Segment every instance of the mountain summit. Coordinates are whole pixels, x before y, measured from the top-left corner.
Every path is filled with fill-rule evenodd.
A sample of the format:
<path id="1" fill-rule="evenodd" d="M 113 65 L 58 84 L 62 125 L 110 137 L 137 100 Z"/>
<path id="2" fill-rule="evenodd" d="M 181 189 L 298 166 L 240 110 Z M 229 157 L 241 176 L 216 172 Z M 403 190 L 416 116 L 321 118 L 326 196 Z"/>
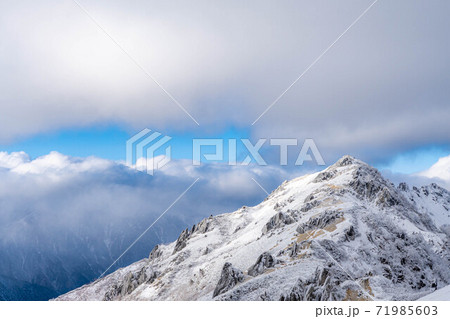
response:
<path id="1" fill-rule="evenodd" d="M 152 250 L 148 259 L 142 260 L 98 280 L 59 297 L 58 300 L 326 300 L 414 300 L 450 284 L 450 249 L 449 245 L 450 227 L 450 192 L 434 184 L 419 189 L 403 183 L 396 187 L 372 167 L 350 156 L 345 156 L 323 171 L 284 182 L 261 203 L 254 207 L 243 207 L 235 212 L 209 217 L 181 233 L 177 241 L 166 245 L 158 245 Z"/>

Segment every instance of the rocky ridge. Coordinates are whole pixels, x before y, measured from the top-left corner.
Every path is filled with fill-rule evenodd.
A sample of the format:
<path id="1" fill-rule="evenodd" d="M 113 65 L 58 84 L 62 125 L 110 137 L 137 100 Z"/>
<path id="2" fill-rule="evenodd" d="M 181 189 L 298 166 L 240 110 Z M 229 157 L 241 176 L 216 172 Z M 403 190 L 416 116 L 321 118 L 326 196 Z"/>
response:
<path id="1" fill-rule="evenodd" d="M 244 207 L 232 213 L 209 217 L 181 233 L 176 242 L 155 247 L 148 258 L 117 271 L 95 282 L 61 296 L 59 300 L 311 300 L 414 300 L 450 283 L 449 209 L 450 205 L 450 192 L 434 184 L 417 189 L 402 183 L 397 187 L 387 180 L 374 168 L 350 156 L 345 156 L 336 163 L 321 172 L 304 176 L 284 183 L 268 196 L 266 200 L 254 207 Z"/>

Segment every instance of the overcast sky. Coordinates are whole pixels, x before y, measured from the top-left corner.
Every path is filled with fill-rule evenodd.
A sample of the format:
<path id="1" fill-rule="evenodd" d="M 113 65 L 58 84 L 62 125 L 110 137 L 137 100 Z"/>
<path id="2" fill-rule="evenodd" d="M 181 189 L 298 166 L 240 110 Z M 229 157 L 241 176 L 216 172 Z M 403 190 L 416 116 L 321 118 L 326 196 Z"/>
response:
<path id="1" fill-rule="evenodd" d="M 71 129 L 80 134 L 95 127 L 107 126 L 133 133 L 147 127 L 183 137 L 207 133 L 216 137 L 234 128 L 256 139 L 263 137 L 313 138 L 329 164 L 344 154 L 352 154 L 374 164 L 393 160 L 397 156 L 420 149 L 437 149 L 440 156 L 450 149 L 450 90 L 450 47 L 448 39 L 450 5 L 448 1 L 421 1 L 401 0 L 377 2 L 255 125 L 251 125 L 272 102 L 334 41 L 371 5 L 372 1 L 360 0 L 296 1 L 104 1 L 79 0 L 87 14 L 73 1 L 1 1 L 0 11 L 0 144 L 11 147 L 45 134 L 47 138 Z M 194 122 L 135 62 L 169 91 L 200 125 Z M 125 54 L 109 36 L 113 37 L 130 55 Z M 59 145 L 47 143 L 46 148 L 57 150 Z M 91 17 L 109 34 L 104 33 Z"/>

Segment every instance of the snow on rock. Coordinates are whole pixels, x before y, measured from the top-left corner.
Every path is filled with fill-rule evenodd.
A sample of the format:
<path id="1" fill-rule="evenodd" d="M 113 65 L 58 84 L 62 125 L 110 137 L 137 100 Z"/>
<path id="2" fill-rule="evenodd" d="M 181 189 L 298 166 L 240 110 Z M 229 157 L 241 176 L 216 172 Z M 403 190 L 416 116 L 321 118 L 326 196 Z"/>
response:
<path id="1" fill-rule="evenodd" d="M 273 268 L 277 262 L 275 258 L 269 253 L 268 252 L 264 252 L 263 254 L 259 256 L 255 264 L 250 267 L 247 272 L 249 276 L 256 276 L 260 274 L 264 273 L 265 270 L 269 268 Z"/>
<path id="2" fill-rule="evenodd" d="M 228 262 L 224 264 L 221 275 L 213 294 L 213 298 L 228 291 L 238 284 L 244 280 L 244 275 L 242 271 L 233 267 L 232 264 Z"/>
<path id="3" fill-rule="evenodd" d="M 348 274 L 336 267 L 329 266 L 331 267 L 328 267 L 317 269 L 313 277 L 305 281 L 299 279 L 292 289 L 286 295 L 281 295 L 280 300 L 283 301 L 324 301 L 355 300 L 367 300 L 372 297 L 370 295 L 364 296 L 365 291 L 362 291 L 358 285 Z"/>
<path id="4" fill-rule="evenodd" d="M 450 204 L 450 192 L 434 184 L 417 189 L 402 183 L 397 187 L 384 178 L 377 170 L 350 156 L 345 156 L 336 163 L 321 172 L 300 177 L 282 184 L 260 204 L 254 207 L 244 207 L 234 212 L 210 217 L 182 232 L 177 241 L 171 244 L 155 246 L 149 258 L 121 269 L 95 282 L 61 296 L 57 300 L 359 300 L 414 300 L 450 284 L 450 218 L 448 211 Z"/>

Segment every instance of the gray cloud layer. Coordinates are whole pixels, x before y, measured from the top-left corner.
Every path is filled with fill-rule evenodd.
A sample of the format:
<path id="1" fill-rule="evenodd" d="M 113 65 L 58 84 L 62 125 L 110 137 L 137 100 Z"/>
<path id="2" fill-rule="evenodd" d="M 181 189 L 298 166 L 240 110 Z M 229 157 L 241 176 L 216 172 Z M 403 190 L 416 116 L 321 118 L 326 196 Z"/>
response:
<path id="1" fill-rule="evenodd" d="M 192 1 L 86 1 L 80 1 L 112 35 L 181 102 L 204 127 L 217 127 L 230 125 L 249 126 L 259 115 L 371 2 L 351 0 L 341 1 L 228 1 L 224 2 Z M 448 144 L 450 135 L 449 78 L 450 71 L 448 38 L 450 5 L 448 1 L 379 1 L 277 104 L 254 127 L 254 136 L 314 138 L 327 158 L 350 152 L 365 159 L 378 159 L 397 152 L 429 144 Z M 109 40 L 72 1 L 19 1 L 0 4 L 0 112 L 0 140 L 4 142 L 39 132 L 72 126 L 80 126 L 112 121 L 138 127 L 193 129 L 196 125 Z"/>

